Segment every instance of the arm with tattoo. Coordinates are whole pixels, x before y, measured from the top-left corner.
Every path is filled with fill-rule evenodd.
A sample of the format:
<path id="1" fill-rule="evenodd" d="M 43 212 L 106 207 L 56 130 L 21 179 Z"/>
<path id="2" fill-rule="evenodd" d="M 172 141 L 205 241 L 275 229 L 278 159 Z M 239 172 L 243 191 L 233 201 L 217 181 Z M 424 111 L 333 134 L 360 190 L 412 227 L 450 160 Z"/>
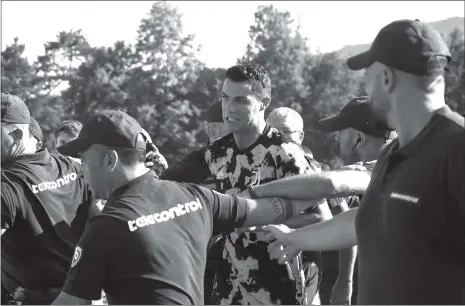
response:
<path id="1" fill-rule="evenodd" d="M 273 224 L 279 224 L 299 214 L 310 207 L 318 205 L 318 201 L 300 200 L 295 200 L 287 198 L 275 197 L 269 197 L 271 198 L 251 199 L 247 199 L 247 203 L 249 212 L 245 221 L 242 227 Z"/>

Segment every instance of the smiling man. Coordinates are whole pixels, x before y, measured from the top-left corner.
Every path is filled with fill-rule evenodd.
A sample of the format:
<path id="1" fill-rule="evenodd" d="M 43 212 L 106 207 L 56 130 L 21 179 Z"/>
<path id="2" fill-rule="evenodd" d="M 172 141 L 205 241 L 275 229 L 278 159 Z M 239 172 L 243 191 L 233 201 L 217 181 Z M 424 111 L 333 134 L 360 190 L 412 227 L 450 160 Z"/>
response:
<path id="1" fill-rule="evenodd" d="M 239 64 L 228 68 L 222 90 L 222 110 L 225 127 L 229 134 L 213 142 L 207 146 L 188 155 L 184 159 L 168 168 L 159 178 L 168 180 L 199 183 L 213 174 L 218 191 L 227 194 L 239 194 L 249 186 L 254 186 L 286 177 L 313 171 L 309 165 L 304 152 L 300 146 L 288 140 L 277 130 L 267 125 L 264 114 L 271 101 L 271 81 L 268 73 L 262 66 L 254 64 Z M 271 259 L 267 250 L 268 243 L 263 233 L 245 232 L 224 235 L 224 249 L 215 280 L 214 294 L 210 304 L 304 304 L 312 300 L 317 290 L 318 278 L 318 269 L 314 262 L 317 258 L 308 258 L 304 261 L 300 253 L 286 268 L 278 265 L 276 261 Z M 310 224 L 307 220 L 298 216 L 297 220 L 290 221 L 294 226 L 298 223 Z M 319 206 L 314 212 L 320 212 Z"/>

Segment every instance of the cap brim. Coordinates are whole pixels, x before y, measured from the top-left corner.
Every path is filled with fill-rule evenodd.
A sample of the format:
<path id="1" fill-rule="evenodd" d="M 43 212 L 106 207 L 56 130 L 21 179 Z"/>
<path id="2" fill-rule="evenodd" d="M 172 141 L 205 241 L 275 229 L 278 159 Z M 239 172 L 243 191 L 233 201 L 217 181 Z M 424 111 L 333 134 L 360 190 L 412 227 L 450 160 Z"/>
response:
<path id="1" fill-rule="evenodd" d="M 337 115 L 318 121 L 315 127 L 319 130 L 325 132 L 331 132 L 340 131 L 350 127 L 348 121 L 344 116 Z"/>
<path id="2" fill-rule="evenodd" d="M 370 67 L 373 63 L 373 59 L 372 61 L 370 50 L 367 50 L 367 51 L 351 57 L 347 59 L 347 66 L 352 70 L 359 70 L 364 69 Z"/>
<path id="3" fill-rule="evenodd" d="M 88 141 L 81 139 L 77 138 L 61 146 L 57 147 L 57 151 L 61 154 L 66 156 L 75 157 L 75 158 L 79 156 L 79 154 L 88 149 L 91 145 Z"/>

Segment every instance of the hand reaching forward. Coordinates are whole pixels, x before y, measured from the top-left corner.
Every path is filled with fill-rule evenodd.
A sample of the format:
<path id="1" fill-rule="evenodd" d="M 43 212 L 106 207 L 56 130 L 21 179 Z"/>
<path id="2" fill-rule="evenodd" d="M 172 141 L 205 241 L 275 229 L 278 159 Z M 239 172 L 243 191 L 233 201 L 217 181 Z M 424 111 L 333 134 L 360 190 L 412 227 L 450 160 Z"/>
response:
<path id="1" fill-rule="evenodd" d="M 286 264 L 290 260 L 298 255 L 302 250 L 302 249 L 296 242 L 292 241 L 292 231 L 285 225 L 270 225 L 261 227 L 261 231 L 269 232 L 268 233 L 267 237 L 270 241 L 276 238 L 276 241 L 272 242 L 269 246 L 268 250 L 270 254 L 271 258 L 278 260 L 278 264 Z"/>

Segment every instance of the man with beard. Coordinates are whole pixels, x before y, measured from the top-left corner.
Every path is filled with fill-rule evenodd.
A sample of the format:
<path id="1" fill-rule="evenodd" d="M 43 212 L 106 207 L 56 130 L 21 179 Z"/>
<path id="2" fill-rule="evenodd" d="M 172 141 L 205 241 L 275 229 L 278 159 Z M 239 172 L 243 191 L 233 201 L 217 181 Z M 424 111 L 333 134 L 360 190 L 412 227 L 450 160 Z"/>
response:
<path id="1" fill-rule="evenodd" d="M 465 304 L 465 121 L 463 117 L 449 109 L 444 100 L 445 83 L 444 72 L 450 59 L 450 53 L 441 35 L 428 24 L 415 20 L 398 20 L 388 25 L 381 30 L 368 51 L 348 59 L 350 69 L 366 69 L 366 90 L 377 113 L 381 115 L 387 124 L 398 132 L 398 138 L 391 142 L 382 152 L 373 171 L 371 182 L 358 209 L 352 209 L 326 222 L 306 227 L 284 235 L 275 227 L 268 228 L 278 239 L 272 246 L 273 256 L 283 262 L 301 249 L 316 250 L 340 249 L 358 244 L 359 273 L 358 304 Z"/>
<path id="2" fill-rule="evenodd" d="M 261 66 L 254 64 L 239 64 L 228 69 L 222 91 L 222 109 L 225 128 L 231 133 L 215 141 L 202 149 L 193 152 L 166 170 L 159 178 L 169 180 L 199 183 L 214 174 L 218 191 L 227 194 L 239 194 L 251 185 L 257 185 L 289 176 L 310 172 L 311 170 L 301 147 L 291 142 L 287 142 L 277 130 L 267 125 L 263 114 L 271 101 L 271 83 L 268 73 Z M 215 281 L 214 293 L 211 303 L 216 304 L 305 304 L 313 299 L 316 291 L 309 285 L 317 279 L 318 270 L 314 262 L 303 264 L 301 253 L 285 267 L 279 266 L 269 255 L 263 233 L 248 232 L 224 234 L 224 249 Z M 308 222 L 299 216 L 301 222 Z M 309 286 L 313 291 L 306 292 Z"/>
<path id="3" fill-rule="evenodd" d="M 2 294 L 8 299 L 25 304 L 49 304 L 57 297 L 64 282 L 72 257 L 74 248 L 82 233 L 88 217 L 89 204 L 91 201 L 90 194 L 83 180 L 80 166 L 67 158 L 50 154 L 45 148 L 36 152 L 36 146 L 29 146 L 30 137 L 29 133 L 30 115 L 25 103 L 18 96 L 2 93 L 1 101 L 2 163 L 1 196 L 2 258 Z"/>

